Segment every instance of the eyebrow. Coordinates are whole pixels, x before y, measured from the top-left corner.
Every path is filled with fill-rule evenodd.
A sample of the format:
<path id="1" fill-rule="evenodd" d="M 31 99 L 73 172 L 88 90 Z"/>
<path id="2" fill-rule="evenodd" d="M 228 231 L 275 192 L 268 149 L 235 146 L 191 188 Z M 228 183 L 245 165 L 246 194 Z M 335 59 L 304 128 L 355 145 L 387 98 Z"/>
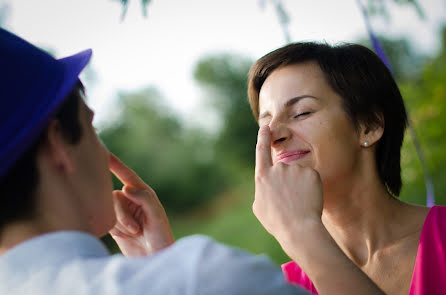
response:
<path id="1" fill-rule="evenodd" d="M 295 97 L 291 98 L 284 104 L 285 108 L 288 108 L 300 101 L 301 99 L 305 98 L 309 98 L 318 99 L 317 97 L 310 95 L 304 94 L 306 95 L 302 95 Z M 261 114 L 260 115 L 258 120 L 262 119 L 271 114 L 267 111 L 266 111 Z"/>

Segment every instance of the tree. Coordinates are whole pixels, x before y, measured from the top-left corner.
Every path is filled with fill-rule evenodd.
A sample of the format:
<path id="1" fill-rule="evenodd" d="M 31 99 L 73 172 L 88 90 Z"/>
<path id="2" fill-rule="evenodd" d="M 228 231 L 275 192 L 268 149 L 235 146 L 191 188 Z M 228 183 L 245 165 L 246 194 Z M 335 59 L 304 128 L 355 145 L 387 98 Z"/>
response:
<path id="1" fill-rule="evenodd" d="M 428 167 L 432 174 L 437 200 L 437 204 L 442 204 L 446 203 L 446 198 L 444 197 L 446 190 L 446 184 L 444 181 L 446 174 L 446 155 L 444 151 L 446 150 L 446 140 L 444 136 L 444 126 L 446 126 L 446 117 L 441 114 L 446 114 L 446 73 L 443 71 L 446 66 L 446 29 L 443 29 L 442 38 L 442 48 L 438 54 L 426 62 L 421 71 L 420 77 L 400 84 L 400 87 L 407 106 L 411 113 L 413 122 L 419 136 L 422 145 L 425 151 Z M 405 199 L 418 203 L 424 203 L 425 195 L 423 187 L 423 180 L 418 159 L 411 143 L 406 139 L 402 152 L 403 175 L 403 179 L 406 183 L 403 193 Z"/>
<path id="2" fill-rule="evenodd" d="M 425 61 L 425 57 L 419 53 L 413 48 L 408 40 L 404 38 L 393 39 L 383 36 L 378 36 L 379 40 L 384 50 L 392 68 L 393 74 L 395 78 L 398 82 L 410 81 L 414 81 L 420 76 L 422 67 Z M 356 42 L 363 45 L 373 50 L 374 50 L 370 42 L 370 38 L 362 38 Z"/>
<path id="3" fill-rule="evenodd" d="M 216 141 L 216 149 L 217 157 L 221 159 L 226 163 L 226 167 L 231 166 L 229 173 L 235 173 L 234 171 L 242 169 L 246 169 L 253 170 L 255 161 L 254 154 L 256 140 L 256 136 L 258 127 L 253 117 L 247 98 L 247 74 L 252 63 L 251 59 L 233 54 L 216 54 L 201 58 L 195 67 L 194 74 L 195 79 L 207 90 L 208 96 L 210 101 L 218 111 L 222 119 L 223 124 Z"/>
<path id="4" fill-rule="evenodd" d="M 214 197 L 223 186 L 225 182 L 214 162 L 212 141 L 198 130 L 185 129 L 176 118 L 173 112 L 161 103 L 162 97 L 154 88 L 149 88 L 133 93 L 121 93 L 119 97 L 118 113 L 117 120 L 101 132 L 100 136 L 108 148 L 112 151 L 131 167 L 146 181 L 154 188 L 167 211 L 174 214 L 184 213 Z"/>

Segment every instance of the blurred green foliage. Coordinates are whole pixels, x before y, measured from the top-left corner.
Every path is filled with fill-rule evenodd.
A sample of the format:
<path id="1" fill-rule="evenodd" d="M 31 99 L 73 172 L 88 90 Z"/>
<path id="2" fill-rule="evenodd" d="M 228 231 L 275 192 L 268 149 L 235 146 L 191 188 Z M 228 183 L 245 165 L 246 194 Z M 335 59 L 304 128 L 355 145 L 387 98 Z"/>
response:
<path id="1" fill-rule="evenodd" d="M 393 39 L 380 35 L 379 40 L 388 58 L 392 68 L 393 75 L 399 84 L 400 83 L 406 81 L 412 81 L 418 78 L 421 73 L 422 67 L 426 61 L 424 56 L 413 48 L 408 40 L 404 38 Z M 369 38 L 362 38 L 356 42 L 360 44 L 366 46 L 372 50 L 373 48 Z"/>
<path id="2" fill-rule="evenodd" d="M 134 93 L 121 93 L 119 96 L 117 117 L 114 123 L 104 129 L 99 135 L 109 149 L 116 154 L 156 190 L 168 213 L 177 215 L 191 210 L 216 196 L 225 185 L 225 180 L 219 170 L 219 166 L 214 164 L 213 141 L 198 130 L 184 128 L 176 117 L 163 103 L 162 95 L 151 87 Z"/>
<path id="3" fill-rule="evenodd" d="M 194 77 L 205 90 L 206 88 L 208 101 L 218 112 L 223 122 L 221 129 L 216 140 L 215 150 L 217 157 L 221 162 L 225 172 L 232 176 L 232 182 L 237 182 L 240 176 L 238 171 L 253 170 L 255 161 L 254 152 L 258 127 L 251 113 L 250 107 L 246 98 L 247 88 L 247 74 L 253 61 L 249 58 L 236 55 L 226 54 L 214 54 L 200 59 L 197 64 L 194 71 Z"/>
<path id="4" fill-rule="evenodd" d="M 442 45 L 440 51 L 435 56 L 426 59 L 422 67 L 420 67 L 420 74 L 416 77 L 403 81 L 399 85 L 411 116 L 412 120 L 421 142 L 427 161 L 427 166 L 432 174 L 437 204 L 446 204 L 446 182 L 443 180 L 446 179 L 446 143 L 445 134 L 446 118 L 444 115 L 446 112 L 446 73 L 444 70 L 446 66 L 446 27 L 440 36 Z M 423 180 L 419 161 L 414 150 L 413 145 L 407 136 L 402 151 L 402 174 L 405 185 L 403 188 L 402 198 L 409 201 L 417 203 L 424 203 L 424 198 L 425 192 L 423 188 Z"/>

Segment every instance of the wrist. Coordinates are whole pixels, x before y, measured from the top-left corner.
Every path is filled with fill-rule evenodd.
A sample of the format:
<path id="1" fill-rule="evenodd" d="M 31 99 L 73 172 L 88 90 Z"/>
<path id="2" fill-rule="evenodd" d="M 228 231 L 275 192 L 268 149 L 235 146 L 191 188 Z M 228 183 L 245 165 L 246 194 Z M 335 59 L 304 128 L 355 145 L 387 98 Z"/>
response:
<path id="1" fill-rule="evenodd" d="M 279 242 L 284 250 L 288 255 L 292 259 L 299 263 L 299 257 L 305 256 L 305 254 L 313 248 L 315 244 L 319 243 L 326 238 L 326 236 L 328 233 L 320 217 L 314 216 L 316 217 L 310 217 L 303 219 L 297 220 L 292 223 L 283 234 Z"/>

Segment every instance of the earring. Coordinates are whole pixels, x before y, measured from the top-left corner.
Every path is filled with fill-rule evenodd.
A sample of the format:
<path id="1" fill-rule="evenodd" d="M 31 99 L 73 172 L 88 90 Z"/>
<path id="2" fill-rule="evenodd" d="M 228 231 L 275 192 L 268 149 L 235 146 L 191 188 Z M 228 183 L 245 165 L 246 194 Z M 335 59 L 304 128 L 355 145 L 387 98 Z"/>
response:
<path id="1" fill-rule="evenodd" d="M 364 141 L 363 144 L 364 147 L 368 147 L 369 146 L 369 142 L 368 141 Z"/>

